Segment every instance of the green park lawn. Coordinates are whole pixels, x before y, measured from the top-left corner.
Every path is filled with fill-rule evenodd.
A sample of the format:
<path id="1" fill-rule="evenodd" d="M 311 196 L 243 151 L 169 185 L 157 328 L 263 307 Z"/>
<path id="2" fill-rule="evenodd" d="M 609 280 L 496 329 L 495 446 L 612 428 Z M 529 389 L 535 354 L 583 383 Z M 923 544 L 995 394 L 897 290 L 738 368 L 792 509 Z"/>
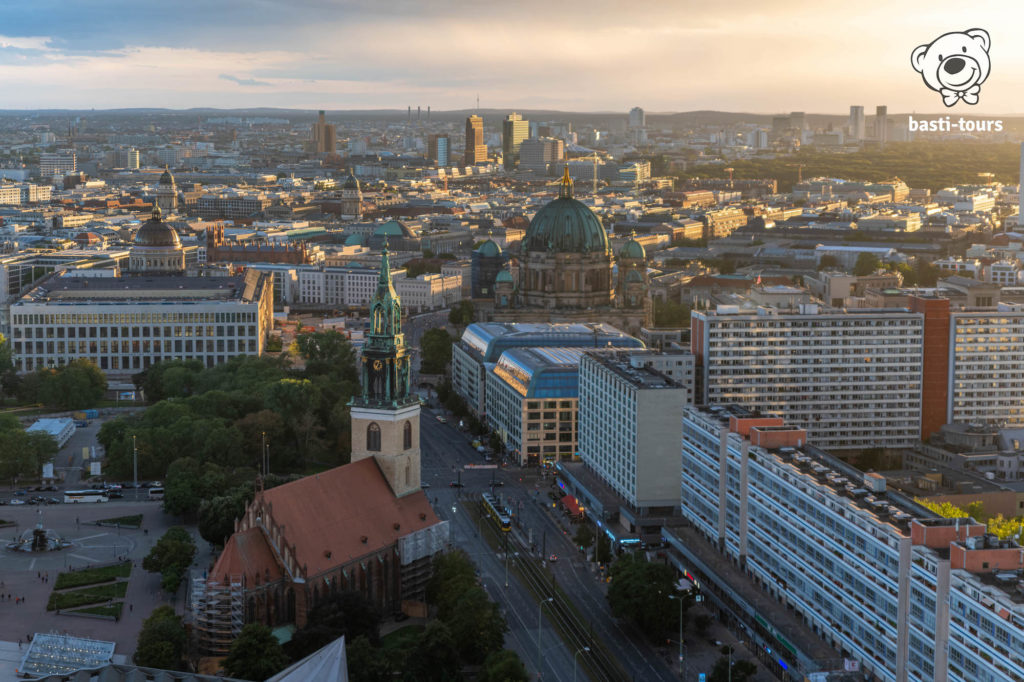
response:
<path id="1" fill-rule="evenodd" d="M 116 565 L 70 572 L 59 573 L 54 585 L 54 590 L 59 590 L 114 581 L 118 578 L 126 578 L 130 575 L 132 566 L 130 561 Z"/>
<path id="2" fill-rule="evenodd" d="M 126 593 L 128 584 L 126 580 L 125 582 L 97 585 L 90 587 L 62 592 L 52 592 L 47 605 L 47 610 L 53 610 L 68 609 L 123 598 Z"/>

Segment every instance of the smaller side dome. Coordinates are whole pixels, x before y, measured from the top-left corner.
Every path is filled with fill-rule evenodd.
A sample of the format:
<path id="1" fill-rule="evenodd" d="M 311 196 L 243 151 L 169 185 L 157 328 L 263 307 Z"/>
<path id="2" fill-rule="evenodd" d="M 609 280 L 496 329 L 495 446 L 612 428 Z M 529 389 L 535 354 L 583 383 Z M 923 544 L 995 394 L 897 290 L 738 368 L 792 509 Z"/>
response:
<path id="1" fill-rule="evenodd" d="M 495 284 L 502 283 L 507 283 L 511 284 L 514 283 L 512 276 L 510 272 L 506 270 L 502 270 L 495 276 Z"/>
<path id="2" fill-rule="evenodd" d="M 344 180 L 342 185 L 342 189 L 359 190 L 360 186 L 358 179 L 350 173 Z"/>
<path id="3" fill-rule="evenodd" d="M 158 181 L 158 185 L 174 186 L 175 182 L 173 177 L 169 170 L 166 166 L 164 171 L 161 175 Z"/>
<path id="4" fill-rule="evenodd" d="M 344 246 L 363 246 L 363 236 L 359 234 L 352 234 L 345 239 Z"/>
<path id="5" fill-rule="evenodd" d="M 644 248 L 635 238 L 635 231 L 631 233 L 631 237 L 623 246 L 619 253 L 619 257 L 626 259 L 635 259 L 646 260 L 646 252 Z"/>
<path id="6" fill-rule="evenodd" d="M 477 251 L 482 257 L 490 257 L 488 258 L 500 257 L 502 253 L 500 246 L 492 240 L 488 239 L 481 244 Z"/>

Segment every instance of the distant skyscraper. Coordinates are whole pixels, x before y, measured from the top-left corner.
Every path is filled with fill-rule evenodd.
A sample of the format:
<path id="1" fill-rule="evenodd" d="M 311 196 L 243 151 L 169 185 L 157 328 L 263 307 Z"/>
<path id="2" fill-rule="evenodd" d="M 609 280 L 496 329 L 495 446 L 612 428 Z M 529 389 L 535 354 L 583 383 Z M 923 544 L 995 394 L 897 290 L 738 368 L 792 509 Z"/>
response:
<path id="1" fill-rule="evenodd" d="M 431 134 L 428 138 L 428 151 L 427 156 L 429 161 L 435 165 L 441 167 L 448 166 L 450 161 L 450 144 L 448 134 Z"/>
<path id="2" fill-rule="evenodd" d="M 639 107 L 633 107 L 629 113 L 629 128 L 643 128 L 646 124 L 646 120 L 645 111 Z"/>
<path id="3" fill-rule="evenodd" d="M 804 112 L 791 112 L 790 117 L 790 125 L 798 131 L 802 131 L 807 128 L 806 115 Z"/>
<path id="4" fill-rule="evenodd" d="M 862 141 L 865 137 L 866 128 L 865 125 L 865 114 L 863 106 L 850 106 L 849 130 L 850 136 L 855 140 Z"/>
<path id="5" fill-rule="evenodd" d="M 486 161 L 487 151 L 483 139 L 483 118 L 477 115 L 472 115 L 466 119 L 466 134 L 464 160 L 464 165 L 469 166 Z"/>
<path id="6" fill-rule="evenodd" d="M 511 113 L 504 119 L 502 127 L 502 145 L 504 165 L 505 169 L 514 169 L 518 162 L 520 151 L 520 144 L 529 137 L 529 121 L 525 120 L 518 113 Z"/>
<path id="7" fill-rule="evenodd" d="M 77 164 L 76 153 L 72 150 L 62 150 L 64 151 L 49 153 L 42 153 L 40 157 L 40 175 L 44 178 L 49 178 L 56 174 L 61 174 L 74 173 L 77 169 Z"/>
<path id="8" fill-rule="evenodd" d="M 531 138 L 523 142 L 520 147 L 520 161 L 519 165 L 521 169 L 542 172 L 547 172 L 551 164 L 561 161 L 564 156 L 564 144 L 561 139 L 542 137 L 540 138 Z"/>
<path id="9" fill-rule="evenodd" d="M 325 123 L 325 113 L 322 109 L 319 113 L 318 120 L 313 125 L 311 133 L 312 146 L 315 153 L 336 153 L 336 138 L 334 125 Z"/>
<path id="10" fill-rule="evenodd" d="M 1019 213 L 1017 219 L 1018 226 L 1024 226 L 1024 143 L 1022 143 L 1020 153 L 1019 184 Z"/>
<path id="11" fill-rule="evenodd" d="M 880 145 L 884 145 L 888 139 L 888 129 L 887 106 L 876 106 L 875 132 L 875 136 Z"/>

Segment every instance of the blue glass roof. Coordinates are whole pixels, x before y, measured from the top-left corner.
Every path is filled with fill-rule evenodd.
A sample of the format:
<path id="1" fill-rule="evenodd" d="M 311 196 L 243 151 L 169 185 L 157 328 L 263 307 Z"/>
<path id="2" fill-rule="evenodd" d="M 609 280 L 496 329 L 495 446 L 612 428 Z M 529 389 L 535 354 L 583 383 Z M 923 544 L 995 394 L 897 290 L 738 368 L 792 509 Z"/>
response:
<path id="1" fill-rule="evenodd" d="M 461 339 L 464 345 L 480 354 L 482 362 L 497 362 L 505 351 L 516 348 L 574 348 L 591 349 L 612 347 L 645 349 L 643 342 L 610 325 L 603 323 L 496 323 L 473 323 L 466 328 Z"/>

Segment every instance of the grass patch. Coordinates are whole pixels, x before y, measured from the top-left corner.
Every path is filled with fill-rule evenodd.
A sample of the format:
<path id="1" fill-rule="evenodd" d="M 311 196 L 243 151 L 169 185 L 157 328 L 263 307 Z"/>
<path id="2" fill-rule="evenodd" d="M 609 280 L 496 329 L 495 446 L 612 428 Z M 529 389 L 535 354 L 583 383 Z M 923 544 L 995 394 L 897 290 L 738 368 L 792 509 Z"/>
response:
<path id="1" fill-rule="evenodd" d="M 94 606 L 75 610 L 74 613 L 85 613 L 112 617 L 119 620 L 123 607 L 123 602 L 119 601 L 108 605 Z"/>
<path id="2" fill-rule="evenodd" d="M 59 573 L 53 589 L 57 590 L 109 582 L 121 577 L 125 578 L 129 577 L 132 568 L 131 561 L 115 565 L 72 572 Z"/>
<path id="3" fill-rule="evenodd" d="M 381 638 L 381 648 L 388 650 L 410 650 L 414 645 L 425 627 L 421 625 L 413 624 L 398 629 L 386 635 Z"/>
<path id="4" fill-rule="evenodd" d="M 67 609 L 94 604 L 124 597 L 126 593 L 128 584 L 126 581 L 102 585 L 98 585 L 79 590 L 75 590 L 64 592 L 52 592 L 47 605 L 47 610 Z"/>
<path id="5" fill-rule="evenodd" d="M 136 515 L 132 515 L 102 519 L 96 522 L 98 524 L 103 524 L 116 526 L 119 523 L 121 527 L 138 528 L 141 526 L 143 516 L 141 513 Z"/>

